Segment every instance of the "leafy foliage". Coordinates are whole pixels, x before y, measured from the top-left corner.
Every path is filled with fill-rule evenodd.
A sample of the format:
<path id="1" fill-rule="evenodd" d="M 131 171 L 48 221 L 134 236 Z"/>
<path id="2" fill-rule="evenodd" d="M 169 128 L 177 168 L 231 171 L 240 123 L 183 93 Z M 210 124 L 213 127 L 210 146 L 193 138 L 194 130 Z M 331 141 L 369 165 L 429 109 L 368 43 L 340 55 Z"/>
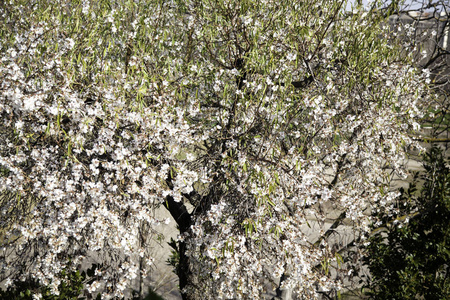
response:
<path id="1" fill-rule="evenodd" d="M 180 257 L 178 248 L 177 243 L 172 237 L 169 243 L 168 241 L 168 245 L 172 248 L 170 257 L 168 259 L 166 263 L 169 265 L 171 265 L 173 268 L 173 272 L 178 275 L 178 271 L 177 270 L 179 266 L 179 263 Z"/>
<path id="2" fill-rule="evenodd" d="M 427 299 L 448 299 L 450 295 L 450 176 L 450 170 L 439 148 L 433 146 L 424 156 L 424 163 L 425 173 L 419 182 L 423 181 L 423 185 L 417 193 L 417 187 L 418 175 L 406 191 L 402 191 L 402 195 L 398 200 L 398 204 L 401 208 L 398 214 L 390 215 L 383 212 L 379 215 L 384 223 L 381 227 L 376 228 L 374 234 L 370 236 L 366 262 L 370 270 L 372 277 L 368 285 L 371 297 L 375 299 L 416 299 L 420 297 Z"/>

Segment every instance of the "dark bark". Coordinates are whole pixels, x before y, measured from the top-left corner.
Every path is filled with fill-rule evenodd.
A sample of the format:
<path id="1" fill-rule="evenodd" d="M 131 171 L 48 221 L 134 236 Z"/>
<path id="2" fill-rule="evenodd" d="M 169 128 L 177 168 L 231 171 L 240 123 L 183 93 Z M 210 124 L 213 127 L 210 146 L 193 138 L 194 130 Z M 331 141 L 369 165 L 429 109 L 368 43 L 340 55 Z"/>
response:
<path id="1" fill-rule="evenodd" d="M 178 226 L 181 234 L 188 231 L 192 223 L 192 219 L 183 202 L 176 202 L 172 196 L 167 196 L 165 206 L 166 208 L 174 219 Z M 186 255 L 186 246 L 185 242 L 179 241 L 178 246 L 179 261 L 176 270 L 179 280 L 179 287 L 181 295 L 183 300 L 187 300 L 190 299 L 187 293 L 183 292 L 184 288 L 188 286 L 191 273 L 189 267 L 189 259 Z"/>
<path id="2" fill-rule="evenodd" d="M 186 246 L 185 242 L 184 242 L 179 241 L 178 244 L 179 258 L 179 262 L 177 268 L 177 274 L 179 278 L 179 286 L 181 295 L 183 300 L 189 300 L 190 296 L 185 292 L 184 293 L 184 288 L 188 286 L 191 273 L 189 267 L 189 260 L 185 253 L 186 253 Z"/>
<path id="3" fill-rule="evenodd" d="M 183 233 L 187 231 L 192 223 L 191 215 L 190 215 L 182 201 L 176 202 L 172 196 L 167 196 L 165 206 L 179 227 L 180 233 Z"/>

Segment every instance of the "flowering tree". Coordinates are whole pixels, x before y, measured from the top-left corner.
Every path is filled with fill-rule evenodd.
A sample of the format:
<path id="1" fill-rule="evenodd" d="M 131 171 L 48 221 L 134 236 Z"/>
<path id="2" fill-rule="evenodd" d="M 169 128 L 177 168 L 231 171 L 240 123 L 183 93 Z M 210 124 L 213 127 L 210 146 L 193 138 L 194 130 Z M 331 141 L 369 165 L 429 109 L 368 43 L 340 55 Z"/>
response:
<path id="1" fill-rule="evenodd" d="M 339 243 L 333 242 L 332 231 L 345 221 L 361 237 L 373 221 L 364 212 L 374 209 L 388 209 L 398 195 L 387 190 L 393 175 L 404 176 L 404 147 L 415 145 L 406 132 L 419 126 L 414 119 L 421 114 L 418 100 L 428 96 L 423 84 L 426 76 L 399 60 L 399 48 L 382 37 L 388 34 L 380 24 L 395 6 L 379 11 L 375 2 L 368 13 L 346 14 L 344 1 L 272 1 L 268 0 L 116 1 L 12 1 L 0 4 L 1 21 L 0 106 L 1 117 L 0 164 L 2 247 L 0 254 L 2 277 L 11 279 L 32 276 L 58 293 L 62 270 L 73 270 L 89 255 L 99 255 L 104 266 L 96 271 L 97 280 L 86 286 L 88 292 L 102 291 L 105 298 L 121 295 L 131 281 L 150 272 L 152 261 L 147 245 L 163 220 L 153 213 L 157 207 L 166 207 L 179 227 L 177 272 L 183 299 L 261 298 L 268 288 L 293 292 L 293 297 L 316 298 L 322 293 L 336 294 L 349 271 L 339 254 Z M 312 241 L 309 228 L 313 222 L 320 236 Z"/>

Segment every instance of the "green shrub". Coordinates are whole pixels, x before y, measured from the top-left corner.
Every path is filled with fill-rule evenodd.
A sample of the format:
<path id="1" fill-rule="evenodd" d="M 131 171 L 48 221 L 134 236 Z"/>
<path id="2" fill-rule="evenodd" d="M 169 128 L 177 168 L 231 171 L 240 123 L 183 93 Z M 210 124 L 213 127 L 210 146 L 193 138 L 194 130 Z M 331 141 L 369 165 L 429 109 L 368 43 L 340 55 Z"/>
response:
<path id="1" fill-rule="evenodd" d="M 403 190 L 398 206 L 400 213 L 390 217 L 386 211 L 378 213 L 384 221 L 382 227 L 374 228 L 367 251 L 366 263 L 370 270 L 371 278 L 366 286 L 370 292 L 366 293 L 373 299 L 450 299 L 450 178 L 450 171 L 440 149 L 433 146 L 424 156 L 424 164 L 425 171 L 422 177 L 417 174 L 407 190 Z M 420 178 L 424 180 L 419 192 L 417 186 Z"/>

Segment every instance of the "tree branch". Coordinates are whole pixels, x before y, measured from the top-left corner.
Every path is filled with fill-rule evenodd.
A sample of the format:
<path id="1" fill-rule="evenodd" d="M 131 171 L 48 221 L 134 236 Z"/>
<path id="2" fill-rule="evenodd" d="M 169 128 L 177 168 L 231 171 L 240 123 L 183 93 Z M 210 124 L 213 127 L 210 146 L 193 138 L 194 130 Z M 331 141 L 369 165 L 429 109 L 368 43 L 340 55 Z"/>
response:
<path id="1" fill-rule="evenodd" d="M 416 136 L 410 135 L 410 136 L 413 140 L 428 143 L 432 143 L 436 142 L 440 143 L 441 142 L 443 143 L 450 142 L 450 138 L 440 138 L 422 137 Z"/>
<path id="2" fill-rule="evenodd" d="M 179 227 L 181 233 L 187 231 L 192 223 L 192 219 L 183 202 L 176 202 L 172 196 L 167 196 L 166 199 L 165 205 L 164 205 L 174 219 L 177 224 Z"/>

